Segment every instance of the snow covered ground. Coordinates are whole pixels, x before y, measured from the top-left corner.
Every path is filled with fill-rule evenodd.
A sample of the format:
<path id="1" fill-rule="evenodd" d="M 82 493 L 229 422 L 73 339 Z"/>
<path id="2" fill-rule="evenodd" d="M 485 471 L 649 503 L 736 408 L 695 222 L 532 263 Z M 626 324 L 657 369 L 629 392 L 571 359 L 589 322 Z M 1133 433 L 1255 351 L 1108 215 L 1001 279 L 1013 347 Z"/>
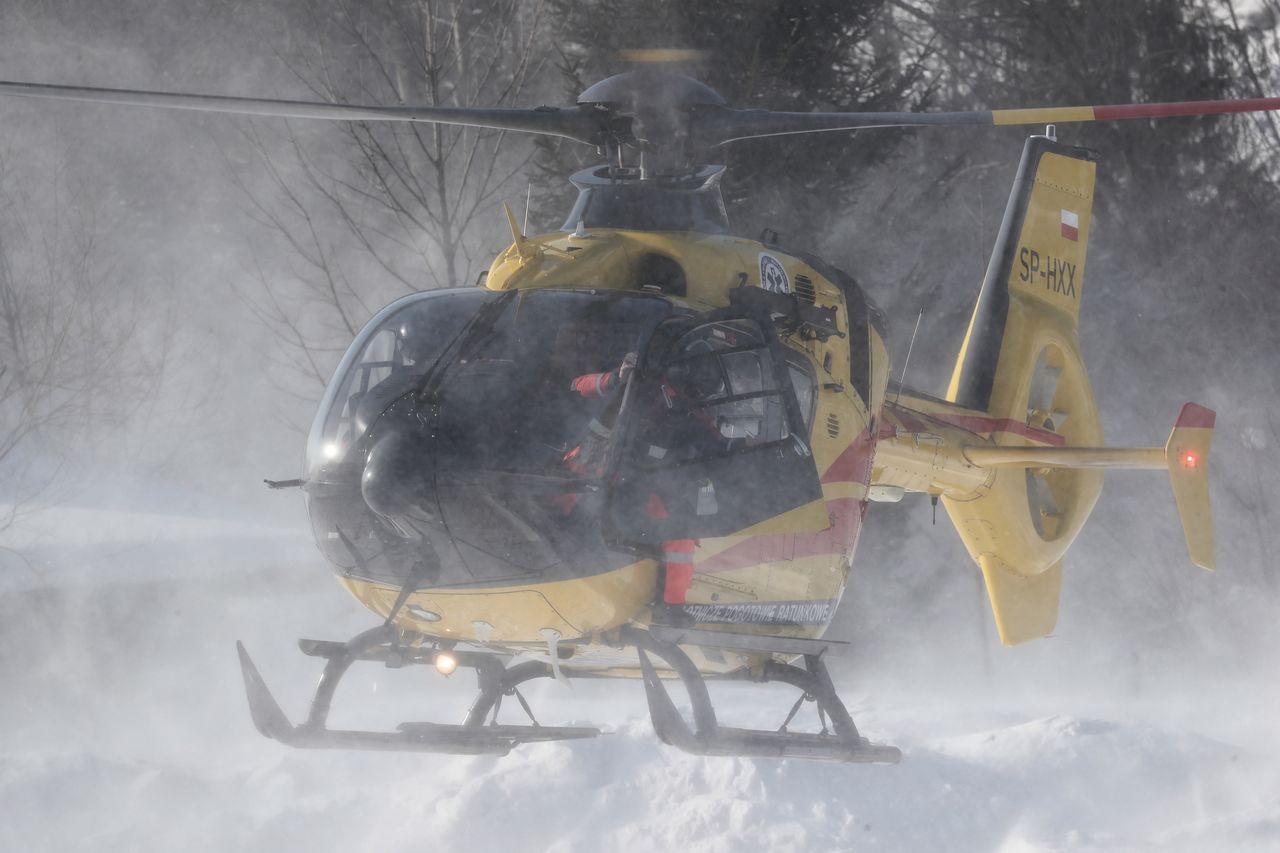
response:
<path id="1" fill-rule="evenodd" d="M 836 674 L 863 733 L 903 748 L 904 760 L 894 767 L 697 758 L 660 745 L 651 733 L 639 685 L 533 683 L 526 692 L 543 723 L 602 723 L 612 734 L 593 741 L 525 746 L 503 758 L 293 751 L 258 736 L 248 718 L 233 643 L 244 640 L 288 713 L 300 719 L 320 666 L 296 652 L 295 637 L 344 638 L 373 623 L 327 576 L 303 530 L 286 531 L 235 522 L 62 510 L 46 519 L 65 535 L 32 534 L 32 566 L 5 565 L 0 587 L 0 848 L 17 851 L 403 851 L 889 850 L 1280 850 L 1280 749 L 1276 685 L 1212 672 L 1168 669 L 1132 693 L 1052 670 L 1037 678 L 996 668 L 938 672 L 847 665 Z M 334 724 L 384 726 L 411 719 L 458 720 L 470 699 L 470 680 L 364 665 L 337 696 Z M 734 685 L 731 723 L 778 721 L 788 704 L 755 685 Z M 946 644 L 921 626 L 920 644 Z M 1043 660 L 1071 653 L 1061 642 Z"/>

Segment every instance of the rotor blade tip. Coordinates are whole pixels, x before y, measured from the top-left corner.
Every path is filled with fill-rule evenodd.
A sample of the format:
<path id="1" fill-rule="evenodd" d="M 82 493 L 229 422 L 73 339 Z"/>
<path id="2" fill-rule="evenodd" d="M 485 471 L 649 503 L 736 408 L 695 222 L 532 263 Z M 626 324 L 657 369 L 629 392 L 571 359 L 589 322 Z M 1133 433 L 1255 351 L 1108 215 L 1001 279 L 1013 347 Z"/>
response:
<path id="1" fill-rule="evenodd" d="M 696 62 L 706 60 L 710 55 L 710 51 L 694 49 L 661 48 L 657 49 L 624 49 L 619 52 L 619 58 L 626 62 L 645 63 L 667 63 Z"/>

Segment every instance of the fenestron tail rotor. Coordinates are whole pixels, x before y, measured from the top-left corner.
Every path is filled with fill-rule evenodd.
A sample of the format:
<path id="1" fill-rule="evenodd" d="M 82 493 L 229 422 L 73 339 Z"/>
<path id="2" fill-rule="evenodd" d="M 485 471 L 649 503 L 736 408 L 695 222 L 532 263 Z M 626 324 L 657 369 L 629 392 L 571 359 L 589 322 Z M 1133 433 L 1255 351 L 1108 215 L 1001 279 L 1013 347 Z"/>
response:
<path id="1" fill-rule="evenodd" d="M 1031 377 L 1027 405 L 1027 422 L 1030 427 L 1055 432 L 1060 428 L 1056 416 L 1065 421 L 1067 413 L 1061 410 L 1055 413 L 1054 409 L 1062 368 L 1049 363 L 1049 350 L 1040 351 Z M 1048 469 L 1027 468 L 1025 473 L 1029 508 L 1033 524 L 1042 538 L 1051 539 L 1056 535 L 1058 522 L 1061 517 L 1061 510 L 1055 497 L 1049 478 L 1052 472 Z"/>

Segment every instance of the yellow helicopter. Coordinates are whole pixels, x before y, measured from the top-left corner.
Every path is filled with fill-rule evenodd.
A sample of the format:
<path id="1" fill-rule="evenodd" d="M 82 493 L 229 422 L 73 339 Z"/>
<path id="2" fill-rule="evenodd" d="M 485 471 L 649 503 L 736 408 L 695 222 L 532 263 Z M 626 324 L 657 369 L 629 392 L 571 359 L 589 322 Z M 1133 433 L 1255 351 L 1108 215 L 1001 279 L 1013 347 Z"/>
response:
<path id="1" fill-rule="evenodd" d="M 1102 468 L 1167 470 L 1192 562 L 1215 567 L 1207 475 L 1214 412 L 1187 402 L 1162 448 L 1106 448 L 1077 336 L 1095 183 L 1095 155 L 1057 141 L 1052 124 L 1280 110 L 1280 99 L 936 113 L 798 113 L 734 109 L 702 82 L 666 71 L 642 68 L 591 85 L 570 108 L 488 109 L 381 107 L 4 82 L 1 94 L 294 118 L 450 123 L 561 136 L 597 147 L 603 164 L 572 176 L 579 197 L 560 232 L 527 237 L 506 209 L 513 239 L 477 287 L 412 293 L 380 310 L 352 342 L 326 389 L 308 439 L 304 477 L 269 485 L 302 487 L 319 549 L 343 586 L 383 622 L 347 642 L 300 641 L 303 653 L 327 660 L 306 721 L 295 726 L 283 713 L 242 644 L 238 649 L 253 720 L 260 733 L 293 746 L 503 754 L 525 742 L 595 737 L 596 728 L 540 726 L 518 687 L 534 678 L 641 678 L 655 730 L 663 742 L 697 753 L 894 763 L 900 752 L 862 737 L 837 693 L 824 661 L 843 644 L 823 637 L 839 603 L 868 506 L 918 492 L 940 499 L 983 576 L 1001 641 L 1011 645 L 1047 635 L 1056 623 L 1063 558 L 1099 497 Z M 1029 139 L 945 399 L 893 384 L 881 315 L 850 276 L 816 257 L 732 235 L 718 187 L 724 168 L 704 161 L 718 146 L 752 137 L 884 127 L 955 125 L 1050 125 Z M 339 682 L 356 661 L 476 670 L 479 694 L 461 724 L 405 723 L 393 731 L 336 731 L 325 724 Z M 720 726 L 706 683 L 712 680 L 783 682 L 801 693 L 778 731 Z M 817 703 L 821 732 L 787 730 L 805 699 Z M 530 718 L 528 726 L 497 723 L 503 697 L 515 696 Z M 680 680 L 692 706 L 692 723 L 681 714 L 665 685 Z"/>

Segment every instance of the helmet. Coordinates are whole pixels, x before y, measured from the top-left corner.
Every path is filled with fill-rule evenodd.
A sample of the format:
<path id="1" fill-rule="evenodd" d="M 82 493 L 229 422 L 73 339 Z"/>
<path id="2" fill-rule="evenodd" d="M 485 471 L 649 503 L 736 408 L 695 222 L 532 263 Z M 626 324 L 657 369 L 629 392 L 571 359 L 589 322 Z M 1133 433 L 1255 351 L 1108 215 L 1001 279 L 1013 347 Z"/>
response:
<path id="1" fill-rule="evenodd" d="M 685 359 L 672 364 L 668 371 L 668 377 L 673 387 L 681 394 L 693 399 L 706 399 L 722 394 L 725 390 L 725 386 L 719 360 L 715 355 L 708 354 Z"/>

